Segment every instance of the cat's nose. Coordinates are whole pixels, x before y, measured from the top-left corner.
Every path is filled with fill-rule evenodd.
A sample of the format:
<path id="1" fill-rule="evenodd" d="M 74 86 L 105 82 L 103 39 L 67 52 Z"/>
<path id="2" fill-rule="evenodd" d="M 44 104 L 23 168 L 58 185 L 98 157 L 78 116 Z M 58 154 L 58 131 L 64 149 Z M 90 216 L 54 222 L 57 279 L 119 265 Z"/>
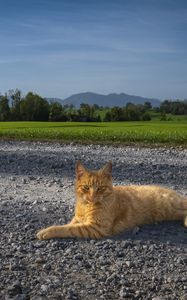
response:
<path id="1" fill-rule="evenodd" d="M 90 193 L 88 197 L 89 199 L 89 201 L 94 202 L 95 198 L 95 193 L 93 192 L 91 193 Z"/>
<path id="2" fill-rule="evenodd" d="M 95 197 L 93 196 L 95 195 L 89 195 L 88 199 L 89 199 L 90 202 L 94 202 Z"/>

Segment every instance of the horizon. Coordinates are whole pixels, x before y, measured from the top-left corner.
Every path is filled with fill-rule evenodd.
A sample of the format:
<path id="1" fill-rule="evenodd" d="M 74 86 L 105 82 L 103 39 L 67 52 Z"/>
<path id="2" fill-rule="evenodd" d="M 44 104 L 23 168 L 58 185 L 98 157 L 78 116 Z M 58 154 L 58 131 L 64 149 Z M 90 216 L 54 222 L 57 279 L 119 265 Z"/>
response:
<path id="1" fill-rule="evenodd" d="M 8 0 L 1 4 L 0 19 L 0 40 L 1 44 L 0 51 L 0 92 L 4 94 L 7 90 L 19 88 L 24 94 L 30 90 L 47 98 L 58 98 L 63 99 L 86 90 L 94 93 L 106 95 L 114 93 L 123 93 L 162 100 L 167 99 L 187 99 L 187 41 L 186 37 L 187 23 L 187 2 L 181 0 L 177 1 L 171 0 L 144 0 L 110 1 L 98 0 L 89 3 L 85 0 L 35 0 L 31 1 L 17 0 Z"/>
<path id="2" fill-rule="evenodd" d="M 179 100 L 183 101 L 187 101 L 187 97 L 185 98 L 180 99 L 178 98 L 173 98 L 161 99 L 153 97 L 146 97 L 145 95 L 141 96 L 143 95 L 132 94 L 128 94 L 124 92 L 119 92 L 103 93 L 99 93 L 91 91 L 82 91 L 84 92 L 80 92 L 73 94 L 72 94 L 63 99 L 59 97 L 44 97 L 47 98 L 56 98 L 62 100 L 66 100 L 66 99 L 71 97 L 72 96 L 80 94 L 95 94 L 103 96 L 116 95 L 121 95 L 123 94 L 128 96 L 132 96 L 144 98 L 150 98 L 150 99 L 162 101 L 167 100 L 175 101 Z"/>
<path id="3" fill-rule="evenodd" d="M 145 97 L 140 95 L 131 95 L 124 92 L 120 92 L 118 93 L 114 92 L 106 94 L 107 93 L 104 93 L 102 94 L 90 91 L 84 91 L 86 92 L 82 92 L 70 95 L 64 99 L 56 97 L 48 97 L 49 98 L 53 99 L 53 98 L 55 99 L 56 98 L 60 100 L 65 100 L 71 97 L 71 96 L 75 96 L 81 94 L 95 94 L 103 96 L 116 95 L 123 95 L 123 94 L 128 96 L 132 96 L 145 98 L 149 98 L 149 97 Z M 162 101 L 161 99 L 158 99 L 150 97 L 150 98 L 150 99 Z M 166 99 L 169 100 L 176 100 L 174 99 Z M 183 99 L 181 100 L 185 100 L 187 99 Z M 164 100 L 166 100 L 165 98 Z"/>

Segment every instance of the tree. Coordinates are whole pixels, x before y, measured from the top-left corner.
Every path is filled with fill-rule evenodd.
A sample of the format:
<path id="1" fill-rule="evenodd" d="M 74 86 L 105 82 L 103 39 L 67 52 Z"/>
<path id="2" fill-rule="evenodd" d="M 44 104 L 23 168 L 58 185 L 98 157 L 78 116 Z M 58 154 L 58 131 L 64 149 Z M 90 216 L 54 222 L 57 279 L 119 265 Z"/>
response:
<path id="1" fill-rule="evenodd" d="M 52 102 L 49 107 L 49 121 L 67 121 L 67 115 L 66 117 L 65 112 L 62 106 L 59 102 Z"/>
<path id="2" fill-rule="evenodd" d="M 160 121 L 166 121 L 167 119 L 166 113 L 165 112 L 161 112 L 160 119 Z"/>
<path id="3" fill-rule="evenodd" d="M 93 104 L 94 111 L 95 110 L 99 110 L 100 108 L 98 104 Z"/>
<path id="4" fill-rule="evenodd" d="M 185 101 L 178 100 L 174 101 L 168 100 L 166 100 L 162 102 L 160 106 L 160 110 L 161 112 L 170 113 L 176 115 L 182 115 L 187 114 L 187 101 L 183 100 Z"/>
<path id="5" fill-rule="evenodd" d="M 24 120 L 33 121 L 48 121 L 49 117 L 49 102 L 40 96 L 31 92 L 29 92 L 21 102 L 20 109 L 22 117 Z"/>
<path id="6" fill-rule="evenodd" d="M 111 108 L 111 113 L 112 121 L 123 121 L 123 108 L 116 106 Z"/>
<path id="7" fill-rule="evenodd" d="M 176 101 L 172 101 L 171 108 L 171 113 L 175 115 L 183 115 L 185 112 L 185 102 L 183 101 L 178 100 Z"/>
<path id="8" fill-rule="evenodd" d="M 164 101 L 160 104 L 160 111 L 166 113 L 171 113 L 171 102 L 173 101 L 166 100 Z"/>
<path id="9" fill-rule="evenodd" d="M 137 107 L 136 105 L 132 104 L 129 103 L 126 107 L 127 117 L 129 121 L 139 121 L 140 119 L 140 112 Z"/>
<path id="10" fill-rule="evenodd" d="M 96 122 L 101 122 L 101 116 L 99 114 L 96 118 Z"/>
<path id="11" fill-rule="evenodd" d="M 146 111 L 152 109 L 152 106 L 150 102 L 149 101 L 145 101 L 147 102 L 144 102 L 144 107 Z"/>
<path id="12" fill-rule="evenodd" d="M 141 115 L 143 115 L 146 111 L 146 110 L 145 106 L 141 104 L 137 104 L 136 106 Z"/>
<path id="13" fill-rule="evenodd" d="M 80 117 L 80 121 L 95 121 L 97 120 L 97 116 L 95 116 L 95 105 L 90 105 L 86 103 L 81 103 L 80 108 L 78 111 L 79 117 Z"/>
<path id="14" fill-rule="evenodd" d="M 147 112 L 145 112 L 142 117 L 142 120 L 145 121 L 150 121 L 151 119 L 151 115 Z"/>
<path id="15" fill-rule="evenodd" d="M 20 111 L 21 97 L 21 91 L 18 89 L 12 89 L 8 91 L 9 98 L 10 98 L 12 102 L 11 115 L 12 120 L 15 120 L 16 121 L 21 119 Z"/>
<path id="16" fill-rule="evenodd" d="M 10 110 L 9 103 L 7 95 L 3 96 L 0 96 L 0 121 L 5 121 L 9 120 L 10 116 Z"/>
<path id="17" fill-rule="evenodd" d="M 91 109 L 90 105 L 85 103 L 81 103 L 79 111 L 79 115 L 83 122 L 84 121 L 90 121 L 91 117 Z"/>
<path id="18" fill-rule="evenodd" d="M 112 118 L 111 111 L 107 111 L 104 118 L 104 122 L 108 122 L 112 121 Z"/>

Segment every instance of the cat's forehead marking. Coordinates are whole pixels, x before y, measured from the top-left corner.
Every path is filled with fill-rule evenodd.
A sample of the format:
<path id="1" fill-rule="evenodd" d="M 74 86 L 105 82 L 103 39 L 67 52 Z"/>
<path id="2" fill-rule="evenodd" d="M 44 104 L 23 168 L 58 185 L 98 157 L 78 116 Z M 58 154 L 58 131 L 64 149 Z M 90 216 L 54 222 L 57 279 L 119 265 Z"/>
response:
<path id="1" fill-rule="evenodd" d="M 90 186 L 93 185 L 100 185 L 103 181 L 103 179 L 97 171 L 94 171 L 87 173 L 86 176 L 83 177 L 81 181 L 83 181 L 81 182 Z"/>
<path id="2" fill-rule="evenodd" d="M 99 177 L 97 173 L 91 173 L 89 177 L 88 176 L 88 181 L 89 185 L 92 185 L 99 184 L 101 181 L 100 175 Z"/>
<path id="3" fill-rule="evenodd" d="M 98 180 L 98 178 L 90 178 L 89 182 L 88 180 L 88 185 L 92 186 L 101 184 L 101 180 Z"/>

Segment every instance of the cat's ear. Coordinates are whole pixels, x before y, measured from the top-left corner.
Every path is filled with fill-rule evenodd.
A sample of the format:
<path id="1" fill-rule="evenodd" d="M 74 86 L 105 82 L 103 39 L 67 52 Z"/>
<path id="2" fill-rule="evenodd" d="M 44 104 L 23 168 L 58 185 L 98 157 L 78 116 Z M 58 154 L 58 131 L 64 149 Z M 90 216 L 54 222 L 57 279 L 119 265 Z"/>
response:
<path id="1" fill-rule="evenodd" d="M 86 169 L 85 168 L 80 161 L 77 161 L 76 166 L 76 170 L 75 168 L 76 172 L 76 175 L 77 179 L 81 179 L 79 178 L 85 173 Z"/>
<path id="2" fill-rule="evenodd" d="M 102 174 L 107 177 L 110 178 L 112 177 L 112 163 L 110 160 L 101 170 Z"/>

